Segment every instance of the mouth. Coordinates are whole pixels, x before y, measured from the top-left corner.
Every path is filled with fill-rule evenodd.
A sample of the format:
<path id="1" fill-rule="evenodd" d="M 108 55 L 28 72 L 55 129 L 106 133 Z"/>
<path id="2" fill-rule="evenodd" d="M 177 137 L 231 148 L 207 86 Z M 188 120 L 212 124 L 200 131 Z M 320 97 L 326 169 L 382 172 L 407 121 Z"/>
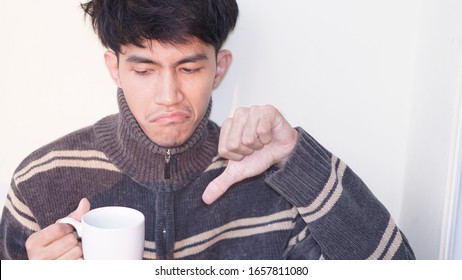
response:
<path id="1" fill-rule="evenodd" d="M 191 118 L 191 114 L 189 112 L 181 111 L 175 111 L 171 112 L 168 112 L 164 113 L 156 114 L 147 118 L 150 123 L 166 124 L 175 123 L 179 123 L 184 122 Z"/>

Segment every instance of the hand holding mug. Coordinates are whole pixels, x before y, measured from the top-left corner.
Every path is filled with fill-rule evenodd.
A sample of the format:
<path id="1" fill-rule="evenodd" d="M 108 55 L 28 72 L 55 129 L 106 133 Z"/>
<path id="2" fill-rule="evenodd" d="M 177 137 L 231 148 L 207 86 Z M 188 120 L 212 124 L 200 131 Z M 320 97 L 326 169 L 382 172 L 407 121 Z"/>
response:
<path id="1" fill-rule="evenodd" d="M 82 238 L 83 257 L 88 260 L 93 259 L 99 259 L 114 260 L 119 259 L 123 260 L 136 259 L 142 259 L 144 250 L 145 222 L 144 215 L 139 211 L 128 207 L 112 206 L 93 209 L 85 214 L 80 221 L 71 217 L 67 217 L 60 220 L 59 223 L 66 223 L 71 225 L 76 229 L 78 236 Z"/>
<path id="2" fill-rule="evenodd" d="M 25 244 L 28 258 L 32 260 L 71 260 L 82 259 L 83 255 L 82 250 L 78 243 L 78 239 L 73 231 L 73 227 L 68 225 L 57 222 L 57 223 L 49 225 L 49 226 L 34 233 L 28 238 Z M 80 202 L 76 210 L 69 214 L 69 216 L 75 219 L 80 220 L 82 216 L 90 210 L 90 202 L 84 197 Z"/>

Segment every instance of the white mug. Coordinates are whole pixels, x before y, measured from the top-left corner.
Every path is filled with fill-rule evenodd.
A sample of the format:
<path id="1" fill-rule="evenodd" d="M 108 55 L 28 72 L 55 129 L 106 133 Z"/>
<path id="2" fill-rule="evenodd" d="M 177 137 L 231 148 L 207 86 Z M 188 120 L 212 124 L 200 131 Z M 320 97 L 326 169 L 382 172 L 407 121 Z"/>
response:
<path id="1" fill-rule="evenodd" d="M 72 225 L 76 229 L 78 236 L 82 238 L 82 246 L 84 259 L 89 260 L 101 259 L 110 260 L 117 260 L 142 259 L 144 250 L 145 226 L 145 216 L 139 211 L 128 207 L 111 206 L 93 209 L 82 216 L 81 222 L 70 217 L 65 217 L 58 222 Z"/>

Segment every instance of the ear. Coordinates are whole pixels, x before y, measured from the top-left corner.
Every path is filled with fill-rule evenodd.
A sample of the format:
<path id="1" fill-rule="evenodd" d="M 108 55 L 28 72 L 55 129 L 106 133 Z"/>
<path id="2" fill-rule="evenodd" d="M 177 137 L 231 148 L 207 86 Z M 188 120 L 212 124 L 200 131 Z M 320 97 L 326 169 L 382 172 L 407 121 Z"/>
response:
<path id="1" fill-rule="evenodd" d="M 121 88 L 121 84 L 119 74 L 118 59 L 116 54 L 111 50 L 107 50 L 104 55 L 105 63 L 111 77 L 118 87 Z"/>
<path id="2" fill-rule="evenodd" d="M 228 50 L 220 50 L 217 55 L 217 67 L 213 85 L 214 90 L 218 86 L 224 77 L 232 61 L 232 53 Z"/>

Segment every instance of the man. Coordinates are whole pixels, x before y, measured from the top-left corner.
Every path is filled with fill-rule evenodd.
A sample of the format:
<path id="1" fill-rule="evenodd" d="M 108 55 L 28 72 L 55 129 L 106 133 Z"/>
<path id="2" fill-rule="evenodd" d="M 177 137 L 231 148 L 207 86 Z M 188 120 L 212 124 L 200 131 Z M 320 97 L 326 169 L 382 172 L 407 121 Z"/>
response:
<path id="1" fill-rule="evenodd" d="M 106 117 L 95 124 L 66 136 L 36 151 L 23 161 L 15 172 L 1 222 L 1 259 L 82 259 L 83 255 L 72 226 L 55 222 L 67 214 L 79 220 L 89 209 L 109 205 L 122 205 L 140 210 L 146 217 L 145 259 L 404 259 L 414 258 L 411 248 L 387 211 L 362 182 L 344 163 L 325 149 L 301 128 L 293 128 L 273 106 L 257 106 L 237 109 L 233 117 L 225 121 L 221 128 L 209 120 L 212 90 L 219 85 L 232 61 L 232 52 L 220 48 L 237 21 L 238 7 L 234 0 L 152 0 L 148 1 L 94 0 L 83 5 L 102 43 L 108 50 L 104 56 L 108 70 L 118 89 L 119 114 Z"/>

